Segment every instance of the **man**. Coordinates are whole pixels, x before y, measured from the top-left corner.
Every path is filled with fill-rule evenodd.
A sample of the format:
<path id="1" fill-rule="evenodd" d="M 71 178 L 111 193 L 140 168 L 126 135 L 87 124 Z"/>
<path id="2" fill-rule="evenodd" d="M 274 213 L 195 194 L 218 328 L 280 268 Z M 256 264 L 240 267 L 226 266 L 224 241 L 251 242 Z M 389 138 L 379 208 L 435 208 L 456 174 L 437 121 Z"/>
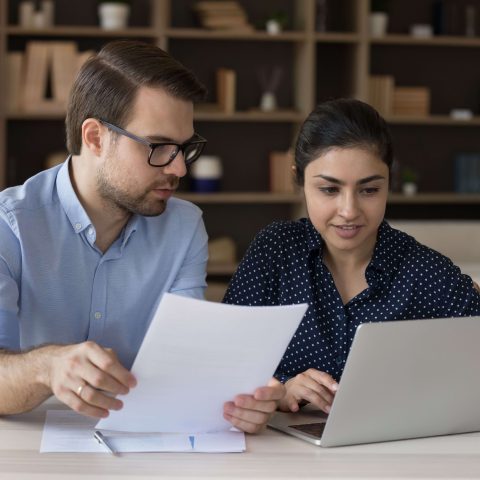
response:
<path id="1" fill-rule="evenodd" d="M 77 412 L 99 418 L 108 416 L 108 411 L 122 409 L 122 402 L 113 395 L 127 394 L 137 381 L 129 371 L 160 296 L 166 291 L 201 299 L 206 282 L 207 237 L 199 209 L 190 203 L 171 197 L 190 164 L 199 157 L 206 141 L 193 131 L 193 103 L 204 96 L 204 88 L 188 70 L 155 46 L 129 41 L 110 43 L 83 66 L 73 86 L 66 116 L 67 144 L 71 155 L 64 164 L 34 176 L 23 185 L 5 190 L 0 195 L 0 410 L 3 415 L 31 410 L 52 394 Z M 285 391 L 282 385 L 260 387 L 253 395 L 240 395 L 224 405 L 224 416 L 235 426 L 247 432 L 259 432 Z"/>

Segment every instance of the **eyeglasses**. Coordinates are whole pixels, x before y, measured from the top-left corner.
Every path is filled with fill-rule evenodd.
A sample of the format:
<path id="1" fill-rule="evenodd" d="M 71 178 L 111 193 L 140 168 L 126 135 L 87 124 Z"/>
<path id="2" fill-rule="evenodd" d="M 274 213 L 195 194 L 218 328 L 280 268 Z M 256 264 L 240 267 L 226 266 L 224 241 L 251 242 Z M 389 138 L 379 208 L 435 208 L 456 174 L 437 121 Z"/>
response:
<path id="1" fill-rule="evenodd" d="M 105 121 L 98 120 L 109 129 L 119 134 L 127 137 L 135 141 L 148 147 L 150 150 L 148 157 L 148 164 L 154 167 L 163 167 L 169 165 L 176 157 L 181 150 L 183 154 L 185 163 L 188 166 L 198 159 L 202 152 L 207 142 L 207 140 L 196 133 L 190 140 L 182 144 L 171 142 L 167 142 L 153 143 L 144 138 L 135 135 L 115 125 Z"/>

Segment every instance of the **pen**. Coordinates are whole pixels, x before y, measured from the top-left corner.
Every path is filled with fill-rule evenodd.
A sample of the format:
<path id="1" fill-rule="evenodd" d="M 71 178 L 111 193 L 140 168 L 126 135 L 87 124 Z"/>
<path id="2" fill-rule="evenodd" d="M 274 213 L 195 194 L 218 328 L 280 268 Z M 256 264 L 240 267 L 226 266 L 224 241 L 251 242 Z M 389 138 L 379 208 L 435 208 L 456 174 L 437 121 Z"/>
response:
<path id="1" fill-rule="evenodd" d="M 113 455 L 117 455 L 117 453 L 109 444 L 104 436 L 100 431 L 96 430 L 95 432 L 94 430 L 94 437 L 101 445 L 105 447 L 105 448 L 109 453 Z"/>

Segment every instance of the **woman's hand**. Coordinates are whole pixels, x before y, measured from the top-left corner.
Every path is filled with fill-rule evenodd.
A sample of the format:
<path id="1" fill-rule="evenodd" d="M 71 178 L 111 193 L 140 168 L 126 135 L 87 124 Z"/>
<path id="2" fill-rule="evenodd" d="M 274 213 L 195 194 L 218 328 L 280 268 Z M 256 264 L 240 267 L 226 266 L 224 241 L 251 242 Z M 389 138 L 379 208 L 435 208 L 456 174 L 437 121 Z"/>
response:
<path id="1" fill-rule="evenodd" d="M 285 383 L 286 390 L 286 394 L 279 404 L 279 409 L 283 411 L 288 411 L 297 412 L 300 407 L 300 403 L 305 402 L 310 403 L 319 408 L 324 412 L 329 413 L 336 392 L 338 388 L 337 382 L 327 373 L 312 368 L 292 378 Z"/>

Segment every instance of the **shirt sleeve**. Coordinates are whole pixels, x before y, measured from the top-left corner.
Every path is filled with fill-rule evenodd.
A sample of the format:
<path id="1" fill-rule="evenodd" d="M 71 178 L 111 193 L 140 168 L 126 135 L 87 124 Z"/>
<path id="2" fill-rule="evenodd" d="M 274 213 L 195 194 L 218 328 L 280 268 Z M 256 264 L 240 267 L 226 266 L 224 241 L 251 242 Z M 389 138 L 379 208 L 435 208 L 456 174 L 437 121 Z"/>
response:
<path id="1" fill-rule="evenodd" d="M 206 286 L 206 266 L 208 258 L 208 236 L 204 224 L 203 219 L 199 217 L 196 228 L 193 234 L 184 259 L 177 276 L 170 290 L 171 293 L 175 293 L 183 296 L 201 299 L 203 299 Z"/>
<path id="2" fill-rule="evenodd" d="M 445 280 L 445 288 L 443 298 L 444 317 L 448 317 L 475 316 L 480 315 L 480 294 L 476 289 L 471 278 L 467 275 L 461 273 L 460 269 L 452 264 L 451 270 Z"/>
<path id="3" fill-rule="evenodd" d="M 2 217 L 0 220 L 0 348 L 14 351 L 20 348 L 18 317 L 19 306 L 18 305 L 20 293 L 19 289 L 19 285 L 21 274 L 21 252 L 18 240 L 11 228 Z"/>

